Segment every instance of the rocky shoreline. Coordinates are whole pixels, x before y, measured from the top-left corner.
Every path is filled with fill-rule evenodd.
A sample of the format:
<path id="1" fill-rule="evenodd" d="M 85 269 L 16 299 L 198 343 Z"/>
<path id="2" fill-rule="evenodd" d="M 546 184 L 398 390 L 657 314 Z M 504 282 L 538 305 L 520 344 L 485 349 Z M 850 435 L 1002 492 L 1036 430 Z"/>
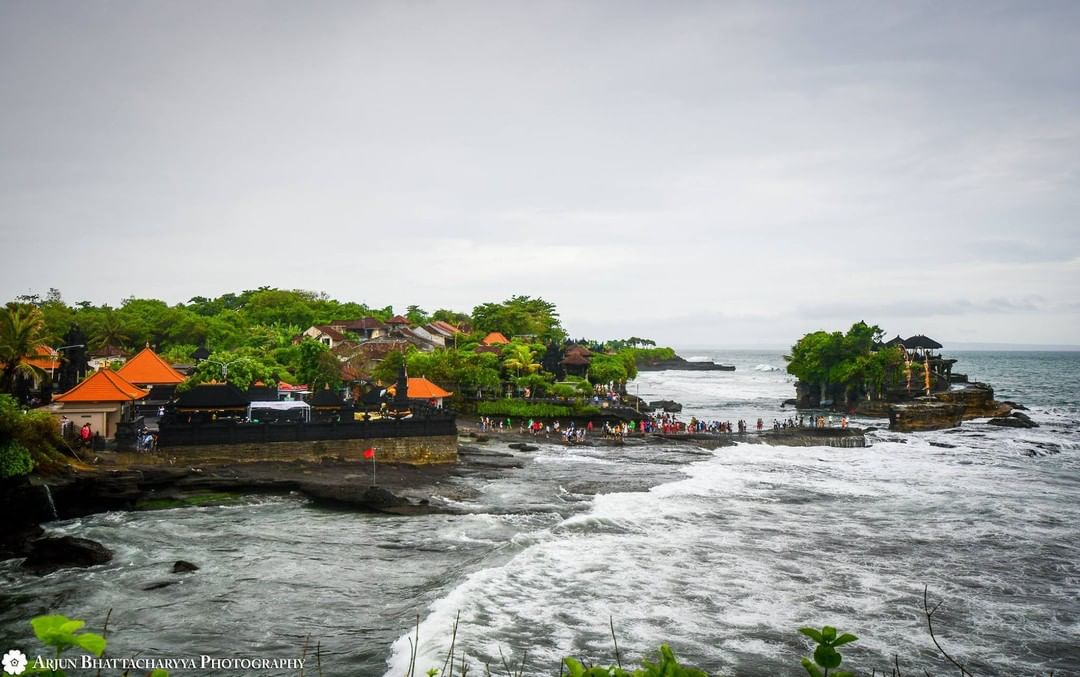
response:
<path id="1" fill-rule="evenodd" d="M 561 444 L 562 436 L 504 431 L 479 434 L 477 422 L 469 418 L 460 438 L 458 463 L 423 465 L 380 463 L 376 466 L 374 487 L 369 463 L 329 458 L 318 461 L 268 461 L 176 466 L 113 464 L 108 454 L 102 454 L 101 463 L 52 476 L 37 475 L 4 481 L 0 489 L 0 512 L 11 516 L 0 538 L 0 559 L 28 557 L 26 568 L 41 574 L 66 566 L 88 566 L 108 560 L 107 549 L 86 539 L 44 538 L 43 523 L 110 511 L 148 510 L 172 507 L 229 503 L 241 496 L 264 494 L 300 494 L 319 504 L 392 515 L 414 515 L 457 511 L 435 496 L 457 502 L 470 497 L 464 484 L 452 479 L 473 476 L 491 477 L 529 462 L 522 453 L 538 450 L 537 443 Z M 661 440 L 711 449 L 745 443 L 797 446 L 866 446 L 862 431 L 856 429 L 796 429 L 742 434 L 633 434 L 619 440 L 595 436 L 586 443 L 590 446 L 642 445 Z"/>
<path id="2" fill-rule="evenodd" d="M 50 476 L 33 475 L 4 481 L 0 489 L 0 512 L 9 516 L 0 537 L 0 560 L 31 556 L 32 569 L 40 573 L 50 571 L 50 560 L 61 566 L 86 566 L 95 562 L 79 563 L 78 550 L 86 548 L 62 548 L 51 539 L 43 539 L 41 524 L 58 519 L 70 519 L 95 513 L 225 503 L 242 495 L 298 493 L 319 504 L 397 515 L 412 515 L 453 511 L 430 500 L 435 493 L 450 499 L 466 498 L 459 484 L 450 487 L 450 478 L 486 474 L 521 465 L 512 455 L 486 449 L 462 447 L 458 464 L 418 465 L 379 463 L 376 469 L 376 483 L 373 487 L 369 464 L 325 458 L 322 462 L 285 462 L 273 461 L 187 466 L 133 465 L 120 467 L 104 464 Z"/>
<path id="3" fill-rule="evenodd" d="M 711 361 L 689 361 L 677 355 L 673 358 L 668 360 L 659 360 L 641 363 L 637 364 L 638 371 L 655 371 L 674 370 L 697 371 L 735 371 L 735 366 L 718 364 Z"/>

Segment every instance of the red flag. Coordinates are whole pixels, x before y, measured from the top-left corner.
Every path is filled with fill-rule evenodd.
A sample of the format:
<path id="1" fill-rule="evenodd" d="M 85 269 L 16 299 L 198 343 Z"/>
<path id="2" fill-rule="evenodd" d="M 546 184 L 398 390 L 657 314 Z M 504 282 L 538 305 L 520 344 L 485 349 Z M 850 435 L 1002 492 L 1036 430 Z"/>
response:
<path id="1" fill-rule="evenodd" d="M 363 457 L 366 459 L 373 459 L 375 455 L 375 448 L 369 448 L 363 451 Z"/>

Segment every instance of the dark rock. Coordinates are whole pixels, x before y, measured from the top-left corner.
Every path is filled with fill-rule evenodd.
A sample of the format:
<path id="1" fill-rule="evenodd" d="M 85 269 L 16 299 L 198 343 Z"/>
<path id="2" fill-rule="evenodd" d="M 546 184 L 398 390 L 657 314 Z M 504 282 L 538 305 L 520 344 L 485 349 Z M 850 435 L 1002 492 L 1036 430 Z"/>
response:
<path id="1" fill-rule="evenodd" d="M 790 399 L 785 399 L 782 403 L 782 407 L 789 406 L 789 405 L 794 406 L 798 403 L 796 398 L 788 398 Z"/>
<path id="2" fill-rule="evenodd" d="M 905 432 L 936 430 L 959 427 L 964 417 L 965 406 L 959 404 L 954 404 L 937 401 L 931 398 L 919 398 L 910 404 L 895 404 L 889 406 L 890 430 Z"/>
<path id="3" fill-rule="evenodd" d="M 840 448 L 860 448 L 868 446 L 863 431 L 857 428 L 796 428 L 769 430 L 761 434 L 750 436 L 746 441 L 777 446 L 807 447 L 812 446 L 824 446 Z"/>
<path id="4" fill-rule="evenodd" d="M 183 560 L 179 560 L 174 563 L 172 570 L 172 573 L 190 573 L 199 570 L 200 567 L 190 562 Z"/>
<path id="5" fill-rule="evenodd" d="M 366 506 L 376 510 L 381 510 L 408 505 L 409 503 L 407 499 L 400 497 L 388 490 L 378 486 L 371 486 L 367 488 L 362 497 Z"/>
<path id="6" fill-rule="evenodd" d="M 174 581 L 161 581 L 149 584 L 143 587 L 142 590 L 147 591 L 155 590 L 164 588 L 175 584 L 180 581 L 172 580 Z"/>
<path id="7" fill-rule="evenodd" d="M 683 407 L 680 403 L 669 400 L 659 400 L 651 403 L 651 407 L 654 409 L 661 409 L 667 413 L 678 413 L 682 411 Z"/>
<path id="8" fill-rule="evenodd" d="M 949 449 L 956 448 L 956 445 L 946 443 L 938 442 L 929 442 L 930 446 L 945 448 Z"/>
<path id="9" fill-rule="evenodd" d="M 92 540 L 68 536 L 54 538 L 43 538 L 32 542 L 30 551 L 22 566 L 40 575 L 62 568 L 75 567 L 87 567 L 108 562 L 114 557 L 112 551 L 99 543 Z"/>
<path id="10" fill-rule="evenodd" d="M 1021 404 L 1011 401 L 1001 401 L 1001 405 L 1006 405 L 1010 407 L 1014 410 L 1025 411 L 1029 411 L 1029 408 Z"/>
<path id="11" fill-rule="evenodd" d="M 661 360 L 637 364 L 638 371 L 684 370 L 695 371 L 734 371 L 736 367 L 729 365 L 724 365 L 716 364 L 710 361 L 689 361 L 679 356 L 675 356 L 672 360 Z"/>
<path id="12" fill-rule="evenodd" d="M 935 394 L 934 398 L 944 403 L 962 405 L 964 409 L 963 416 L 965 420 L 977 418 L 1005 416 L 1014 408 L 1008 404 L 994 400 L 994 392 L 992 387 L 984 383 L 973 382 L 960 389 L 950 390 Z"/>
<path id="13" fill-rule="evenodd" d="M 508 444 L 508 447 L 517 450 L 526 452 L 537 451 L 539 447 L 530 444 L 524 443 L 518 442 L 520 443 L 512 443 Z"/>
<path id="14" fill-rule="evenodd" d="M 1039 425 L 1033 421 L 1028 415 L 1019 411 L 1013 411 L 1009 416 L 1013 418 L 1016 418 L 1027 423 L 1031 424 L 1032 427 L 1036 427 Z"/>
<path id="15" fill-rule="evenodd" d="M 1039 426 L 1027 416 L 1020 412 L 1015 412 L 1008 416 L 991 418 L 988 422 L 991 425 L 1004 427 L 1023 428 L 1034 428 Z"/>

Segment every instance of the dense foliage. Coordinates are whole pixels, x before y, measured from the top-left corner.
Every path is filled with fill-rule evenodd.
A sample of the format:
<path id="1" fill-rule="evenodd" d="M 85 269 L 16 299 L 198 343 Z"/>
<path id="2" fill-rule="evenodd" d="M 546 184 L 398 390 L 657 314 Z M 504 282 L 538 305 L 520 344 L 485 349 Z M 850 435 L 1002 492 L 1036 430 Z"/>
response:
<path id="1" fill-rule="evenodd" d="M 36 467 L 42 470 L 54 470 L 68 464 L 61 451 L 67 447 L 61 438 L 55 421 L 51 415 L 43 411 L 23 411 L 17 401 L 9 395 L 0 394 L 0 477 L 9 477 L 28 473 Z"/>
<path id="2" fill-rule="evenodd" d="M 30 304 L 9 303 L 0 315 L 0 392 L 14 392 L 18 376 L 36 380 L 42 375 L 42 370 L 30 363 L 29 359 L 35 357 L 39 348 L 47 343 L 45 320 L 42 310 Z"/>
<path id="3" fill-rule="evenodd" d="M 636 364 L 640 365 L 653 363 L 670 360 L 676 357 L 676 353 L 672 348 L 666 347 L 657 347 L 655 348 L 628 348 L 632 351 Z"/>
<path id="4" fill-rule="evenodd" d="M 555 305 L 542 299 L 525 296 L 515 296 L 501 303 L 484 303 L 473 308 L 472 319 L 476 330 L 486 333 L 496 331 L 508 337 L 519 336 L 528 336 L 544 342 L 565 340 L 566 334 L 561 325 Z"/>
<path id="5" fill-rule="evenodd" d="M 42 298 L 36 295 L 21 296 L 0 318 L 0 356 L 6 378 L 14 370 L 33 372 L 26 360 L 41 346 L 76 342 L 94 351 L 108 348 L 130 353 L 147 344 L 171 364 L 191 363 L 196 350 L 207 347 L 211 355 L 195 366 L 191 378 L 177 388 L 180 392 L 202 382 L 227 381 L 242 389 L 256 382 L 306 384 L 314 388 L 338 388 L 344 380 L 367 379 L 387 386 L 395 381 L 403 361 L 410 376 L 422 376 L 458 396 L 453 406 L 470 406 L 467 401 L 512 395 L 530 398 L 557 397 L 580 409 L 596 387 L 617 388 L 636 376 L 638 363 L 674 357 L 671 348 L 658 348 L 652 340 L 635 337 L 602 342 L 578 341 L 589 348 L 588 363 L 564 368 L 562 351 L 569 345 L 555 305 L 541 298 L 517 295 L 503 301 L 479 304 L 468 314 L 442 308 L 431 313 L 413 304 L 403 313 L 415 327 L 437 320 L 451 323 L 461 330 L 445 347 L 426 352 L 410 347 L 366 354 L 358 349 L 365 337 L 344 330 L 344 346 L 338 337 L 334 349 L 302 335 L 311 326 L 371 317 L 383 322 L 393 317 L 395 309 L 334 300 L 321 293 L 262 287 L 212 298 L 196 297 L 173 306 L 156 299 L 128 297 L 116 308 L 82 301 L 69 306 L 55 288 Z M 483 346 L 482 341 L 491 332 L 500 332 L 511 340 L 506 346 Z M 0 391 L 12 391 L 0 378 Z"/>
<path id="6" fill-rule="evenodd" d="M 903 377 L 905 360 L 902 350 L 896 347 L 885 347 L 879 343 L 883 333 L 879 327 L 858 321 L 846 333 L 818 331 L 803 336 L 793 347 L 790 355 L 784 356 L 788 363 L 787 371 L 797 377 L 802 384 L 820 387 L 822 400 L 831 394 L 835 400 L 850 401 L 853 397 L 864 396 L 870 399 L 880 399 L 887 385 L 900 382 Z"/>

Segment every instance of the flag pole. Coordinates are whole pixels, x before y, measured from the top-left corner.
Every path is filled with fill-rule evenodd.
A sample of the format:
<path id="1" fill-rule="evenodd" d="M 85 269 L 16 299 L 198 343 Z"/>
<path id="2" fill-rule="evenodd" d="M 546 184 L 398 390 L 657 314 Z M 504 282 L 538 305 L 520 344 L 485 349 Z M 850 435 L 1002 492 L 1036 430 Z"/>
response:
<path id="1" fill-rule="evenodd" d="M 376 448 L 372 447 L 373 452 L 371 457 L 372 463 L 372 486 L 376 486 L 376 473 L 375 452 Z"/>

